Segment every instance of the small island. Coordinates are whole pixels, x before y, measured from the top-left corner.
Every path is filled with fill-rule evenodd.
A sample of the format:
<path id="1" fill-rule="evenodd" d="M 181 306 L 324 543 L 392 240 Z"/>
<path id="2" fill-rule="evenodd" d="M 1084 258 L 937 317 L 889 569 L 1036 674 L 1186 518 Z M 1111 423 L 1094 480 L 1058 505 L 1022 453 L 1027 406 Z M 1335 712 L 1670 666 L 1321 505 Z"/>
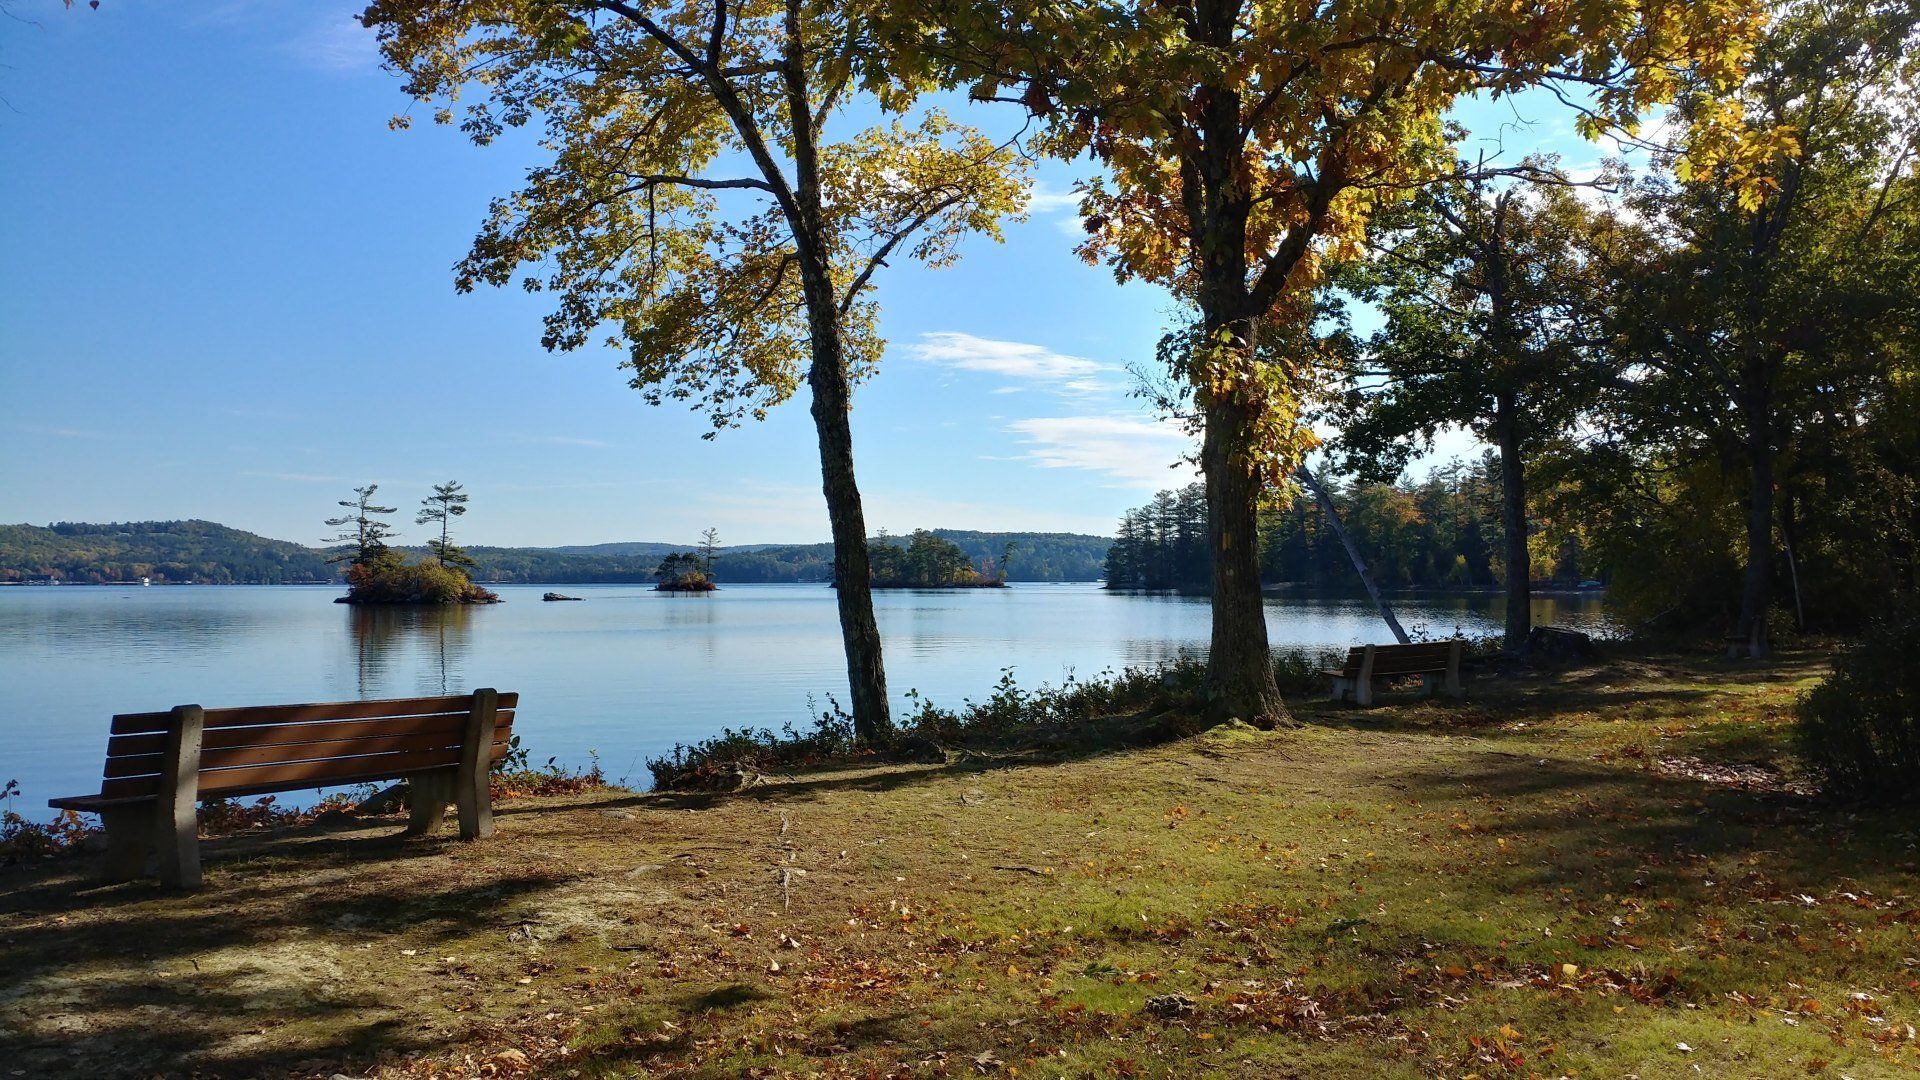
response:
<path id="1" fill-rule="evenodd" d="M 873 588 L 930 589 L 1004 588 L 1015 545 L 1009 543 L 1000 558 L 986 557 L 978 567 L 958 545 L 924 528 L 914 531 L 905 547 L 896 542 L 884 531 L 870 548 L 871 582 Z"/>
<path id="2" fill-rule="evenodd" d="M 344 530 L 333 539 L 346 547 L 334 560 L 349 563 L 345 575 L 350 591 L 334 602 L 355 605 L 440 605 L 500 603 L 499 595 L 471 581 L 472 559 L 450 538 L 450 519 L 464 515 L 469 498 L 456 481 L 434 486 L 433 494 L 424 499 L 415 523 L 439 526 L 439 535 L 426 543 L 430 558 L 413 563 L 387 543 L 395 534 L 384 518 L 397 508 L 376 505 L 377 483 L 355 488 L 355 498 L 338 502 L 347 512 L 325 523 Z"/>
<path id="3" fill-rule="evenodd" d="M 718 587 L 713 578 L 713 569 L 718 560 L 719 538 L 716 528 L 708 528 L 703 532 L 701 541 L 696 551 L 671 553 L 665 556 L 655 570 L 654 575 L 658 580 L 654 591 L 681 593 L 705 593 L 715 591 Z"/>

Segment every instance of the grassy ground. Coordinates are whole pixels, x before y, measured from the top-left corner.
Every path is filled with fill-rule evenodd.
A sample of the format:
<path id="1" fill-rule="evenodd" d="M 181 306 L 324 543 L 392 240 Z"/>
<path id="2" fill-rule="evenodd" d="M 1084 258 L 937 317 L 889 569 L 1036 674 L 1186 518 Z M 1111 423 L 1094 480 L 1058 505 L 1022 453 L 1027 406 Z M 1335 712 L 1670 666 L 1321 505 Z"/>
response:
<path id="1" fill-rule="evenodd" d="M 1547 676 L 1478 680 L 1465 704 L 1396 697 L 1370 712 L 1304 702 L 1292 731 L 1229 729 L 1154 748 L 813 773 L 713 798 L 600 794 L 507 804 L 493 842 L 391 841 L 394 824 L 360 822 L 210 843 L 207 888 L 192 897 L 85 883 L 83 861 L 0 875 L 0 1075 L 626 1075 L 1415 1076 L 1895 1076 L 1920 1069 L 1920 905 L 1914 873 L 1920 821 L 1827 808 L 1799 792 L 1780 761 L 1793 697 L 1821 673 L 1818 656 L 1789 657 L 1762 671 L 1673 656 L 1634 656 Z"/>

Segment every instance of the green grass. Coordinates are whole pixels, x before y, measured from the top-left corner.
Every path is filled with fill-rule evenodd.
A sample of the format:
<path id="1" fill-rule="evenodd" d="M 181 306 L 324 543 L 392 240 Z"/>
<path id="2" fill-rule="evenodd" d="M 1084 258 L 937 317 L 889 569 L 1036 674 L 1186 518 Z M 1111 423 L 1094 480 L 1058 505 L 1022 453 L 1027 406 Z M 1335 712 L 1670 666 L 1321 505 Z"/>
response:
<path id="1" fill-rule="evenodd" d="M 1920 822 L 1826 806 L 1795 791 L 1785 717 L 1822 662 L 1805 654 L 1757 671 L 1684 656 L 1632 656 L 1571 672 L 1477 683 L 1463 704 L 1392 695 L 1374 711 L 1299 702 L 1294 730 L 1228 729 L 1149 749 L 1100 749 L 798 774 L 732 796 L 588 796 L 510 804 L 489 844 L 390 845 L 365 827 L 214 851 L 207 890 L 191 898 L 83 887 L 65 871 L 0 879 L 0 1016 L 15 1059 L 54 1072 L 100 1066 L 266 1073 L 378 1070 L 398 1075 L 691 1076 L 791 1075 L 1256 1076 L 1900 1076 L 1920 1065 L 1908 1024 L 1920 1024 L 1920 911 L 1913 877 Z M 274 941 L 257 995 L 182 991 L 183 972 L 230 969 Z M 1700 764 L 1758 766 L 1759 784 L 1699 779 Z M 73 1014 L 91 1018 L 87 1037 L 62 1033 Z M 185 1024 L 197 1033 L 190 1051 L 168 1036 Z"/>

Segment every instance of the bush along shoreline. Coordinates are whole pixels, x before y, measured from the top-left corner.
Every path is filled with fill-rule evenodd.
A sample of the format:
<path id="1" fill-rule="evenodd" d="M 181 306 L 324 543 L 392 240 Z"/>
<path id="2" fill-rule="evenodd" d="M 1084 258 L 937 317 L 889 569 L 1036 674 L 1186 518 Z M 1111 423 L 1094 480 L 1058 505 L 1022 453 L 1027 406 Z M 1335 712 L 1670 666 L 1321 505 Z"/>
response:
<path id="1" fill-rule="evenodd" d="M 984 700 L 965 699 L 958 708 L 942 708 L 916 691 L 908 691 L 909 708 L 885 744 L 869 744 L 856 739 L 851 718 L 831 696 L 806 726 L 787 724 L 778 732 L 765 728 L 729 729 L 646 762 L 656 790 L 705 791 L 731 790 L 753 784 L 766 774 L 785 770 L 909 761 L 944 763 L 950 754 L 980 751 L 1065 750 L 1113 745 L 1147 745 L 1199 732 L 1206 662 L 1195 655 L 1182 655 L 1156 665 L 1107 670 L 1084 682 L 1070 675 L 1059 685 L 1022 689 L 1009 667 Z M 1294 650 L 1274 655 L 1275 678 L 1285 692 L 1302 694 L 1314 691 L 1319 671 L 1340 659 L 1335 654 Z"/>

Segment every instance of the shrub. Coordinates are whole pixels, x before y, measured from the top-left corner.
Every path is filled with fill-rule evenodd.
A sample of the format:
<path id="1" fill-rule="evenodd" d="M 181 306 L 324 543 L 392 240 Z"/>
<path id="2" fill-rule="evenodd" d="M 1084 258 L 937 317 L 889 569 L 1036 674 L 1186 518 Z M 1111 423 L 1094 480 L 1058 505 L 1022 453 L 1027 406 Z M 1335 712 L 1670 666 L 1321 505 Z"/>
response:
<path id="1" fill-rule="evenodd" d="M 1153 667 L 1103 671 L 1098 678 L 1083 682 L 1070 675 L 1060 685 L 1021 689 L 1009 667 L 984 701 L 964 700 L 958 709 L 941 708 L 915 691 L 907 693 L 911 704 L 889 746 L 870 747 L 856 741 L 851 718 L 829 697 L 829 708 L 816 716 L 810 728 L 797 730 L 789 723 L 780 734 L 767 729 L 732 729 L 690 746 L 677 744 L 672 755 L 648 761 L 656 789 L 709 789 L 734 787 L 753 774 L 774 769 L 804 767 L 901 751 L 919 752 L 928 746 L 955 747 L 1015 744 L 1045 732 L 1083 725 L 1101 716 L 1189 705 L 1199 700 L 1205 663 L 1187 656 Z"/>
<path id="2" fill-rule="evenodd" d="M 1870 623 L 1862 638 L 1836 658 L 1833 674 L 1801 698 L 1798 708 L 1797 743 L 1802 756 L 1831 796 L 1875 802 L 1894 802 L 1912 799 L 1920 789 L 1920 666 L 1913 653 L 1920 640 L 1920 603 L 1908 598 Z"/>
<path id="3" fill-rule="evenodd" d="M 671 755 L 647 761 L 656 789 L 717 789 L 737 786 L 742 776 L 778 768 L 806 767 L 832 759 L 851 758 L 862 751 L 856 741 L 851 717 L 829 696 L 828 708 L 816 714 L 810 727 L 801 731 L 788 722 L 779 733 L 766 729 L 723 729 L 721 733 L 692 745 L 676 744 Z"/>
<path id="4" fill-rule="evenodd" d="M 609 787 L 596 751 L 590 751 L 590 764 L 585 768 L 572 769 L 559 765 L 556 757 L 549 757 L 543 766 L 534 766 L 531 762 L 531 751 L 522 744 L 521 736 L 511 735 L 508 754 L 494 765 L 490 778 L 490 792 L 494 800 L 579 794 Z"/>
<path id="5" fill-rule="evenodd" d="M 1339 669 L 1345 660 L 1346 650 L 1319 649 L 1310 651 L 1296 646 L 1274 654 L 1273 662 L 1276 685 L 1283 694 L 1301 696 L 1325 691 L 1327 684 L 1323 671 Z"/>
<path id="6" fill-rule="evenodd" d="M 6 808 L 0 815 L 0 865 L 9 865 L 32 859 L 46 858 L 79 849 L 95 830 L 86 824 L 77 812 L 64 809 L 53 822 L 44 824 L 29 821 L 13 809 L 13 800 L 20 792 L 18 780 L 8 780 L 0 790 L 0 798 L 5 800 Z"/>
<path id="7" fill-rule="evenodd" d="M 464 571 L 432 562 L 409 564 L 390 560 L 375 564 L 356 564 L 349 568 L 347 575 L 350 591 L 346 601 L 357 604 L 441 604 L 498 602 L 497 594 L 472 583 Z"/>

